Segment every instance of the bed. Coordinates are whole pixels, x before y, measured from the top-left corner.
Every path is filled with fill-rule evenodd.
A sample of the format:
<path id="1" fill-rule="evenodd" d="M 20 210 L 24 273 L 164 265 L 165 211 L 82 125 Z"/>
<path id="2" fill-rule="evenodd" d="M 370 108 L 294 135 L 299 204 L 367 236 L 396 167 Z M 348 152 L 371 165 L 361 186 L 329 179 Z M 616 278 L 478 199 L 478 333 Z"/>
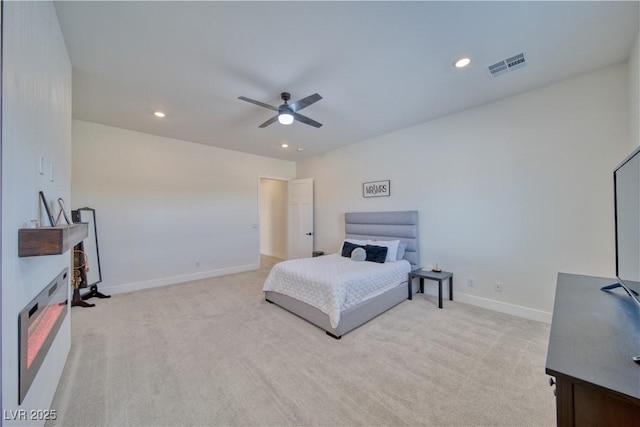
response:
<path id="1" fill-rule="evenodd" d="M 393 212 L 353 212 L 345 214 L 345 239 L 360 241 L 380 242 L 398 240 L 407 244 L 402 260 L 380 264 L 371 262 L 356 262 L 338 253 L 319 257 L 285 261 L 274 266 L 264 284 L 265 299 L 291 312 L 325 330 L 327 334 L 337 339 L 343 335 L 383 313 L 408 298 L 407 273 L 419 266 L 418 211 L 397 211 Z M 329 283 L 338 278 L 342 280 L 334 294 L 329 295 Z M 412 284 L 410 292 L 417 293 L 418 285 Z M 370 282 L 371 286 L 363 286 L 361 282 Z M 317 302 L 325 295 L 324 303 Z M 296 285 L 298 290 L 293 292 Z"/>

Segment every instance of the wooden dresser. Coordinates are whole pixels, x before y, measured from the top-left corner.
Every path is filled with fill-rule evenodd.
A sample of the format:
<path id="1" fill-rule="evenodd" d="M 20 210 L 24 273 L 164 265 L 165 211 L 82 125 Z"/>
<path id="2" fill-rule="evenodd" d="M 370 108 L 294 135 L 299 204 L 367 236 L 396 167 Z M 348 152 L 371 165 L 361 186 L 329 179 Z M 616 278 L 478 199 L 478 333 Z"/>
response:
<path id="1" fill-rule="evenodd" d="M 559 273 L 546 365 L 546 373 L 552 376 L 549 383 L 556 386 L 557 426 L 640 426 L 640 364 L 634 363 L 632 357 L 640 354 L 640 309 L 621 288 L 610 292 L 601 291 L 600 287 L 617 282 L 613 279 Z"/>

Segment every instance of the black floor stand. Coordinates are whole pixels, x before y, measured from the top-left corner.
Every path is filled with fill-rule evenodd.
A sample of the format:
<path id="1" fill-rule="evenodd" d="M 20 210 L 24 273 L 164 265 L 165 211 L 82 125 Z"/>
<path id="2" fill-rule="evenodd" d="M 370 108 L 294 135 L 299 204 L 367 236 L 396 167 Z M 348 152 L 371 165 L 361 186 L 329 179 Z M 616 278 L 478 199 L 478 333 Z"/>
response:
<path id="1" fill-rule="evenodd" d="M 84 301 L 80 294 L 80 292 L 78 288 L 74 288 L 73 293 L 72 299 L 71 306 L 89 307 L 93 307 L 96 305 L 94 304 L 88 303 Z"/>
<path id="2" fill-rule="evenodd" d="M 97 285 L 91 285 L 90 287 L 90 291 L 87 293 L 81 296 L 81 300 L 86 300 L 95 297 L 102 299 L 108 298 L 112 297 L 110 295 L 106 295 L 98 291 L 98 289 Z"/>

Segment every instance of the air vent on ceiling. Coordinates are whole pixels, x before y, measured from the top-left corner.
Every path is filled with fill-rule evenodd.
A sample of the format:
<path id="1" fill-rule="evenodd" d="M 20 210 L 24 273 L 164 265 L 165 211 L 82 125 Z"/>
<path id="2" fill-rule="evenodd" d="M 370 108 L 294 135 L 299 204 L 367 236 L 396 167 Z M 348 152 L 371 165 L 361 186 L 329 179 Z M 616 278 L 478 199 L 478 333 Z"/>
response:
<path id="1" fill-rule="evenodd" d="M 489 73 L 492 77 L 496 77 L 503 74 L 520 68 L 526 65 L 526 60 L 524 52 L 523 52 L 500 61 L 487 67 Z"/>

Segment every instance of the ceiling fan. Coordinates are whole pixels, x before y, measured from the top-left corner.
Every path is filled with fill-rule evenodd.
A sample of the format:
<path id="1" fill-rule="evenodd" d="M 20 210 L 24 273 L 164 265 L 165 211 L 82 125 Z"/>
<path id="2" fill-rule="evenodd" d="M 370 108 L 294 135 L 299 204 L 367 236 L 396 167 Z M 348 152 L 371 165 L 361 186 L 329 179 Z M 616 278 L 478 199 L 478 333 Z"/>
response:
<path id="1" fill-rule="evenodd" d="M 291 104 L 287 104 L 290 99 L 290 93 L 286 92 L 281 92 L 281 99 L 285 102 L 278 107 L 275 107 L 262 102 L 241 96 L 238 99 L 266 108 L 273 110 L 279 113 L 262 124 L 258 127 L 263 128 L 277 121 L 284 125 L 289 125 L 295 120 L 317 128 L 321 127 L 322 124 L 305 116 L 297 112 L 322 99 L 320 95 L 316 93 L 299 100 Z"/>

